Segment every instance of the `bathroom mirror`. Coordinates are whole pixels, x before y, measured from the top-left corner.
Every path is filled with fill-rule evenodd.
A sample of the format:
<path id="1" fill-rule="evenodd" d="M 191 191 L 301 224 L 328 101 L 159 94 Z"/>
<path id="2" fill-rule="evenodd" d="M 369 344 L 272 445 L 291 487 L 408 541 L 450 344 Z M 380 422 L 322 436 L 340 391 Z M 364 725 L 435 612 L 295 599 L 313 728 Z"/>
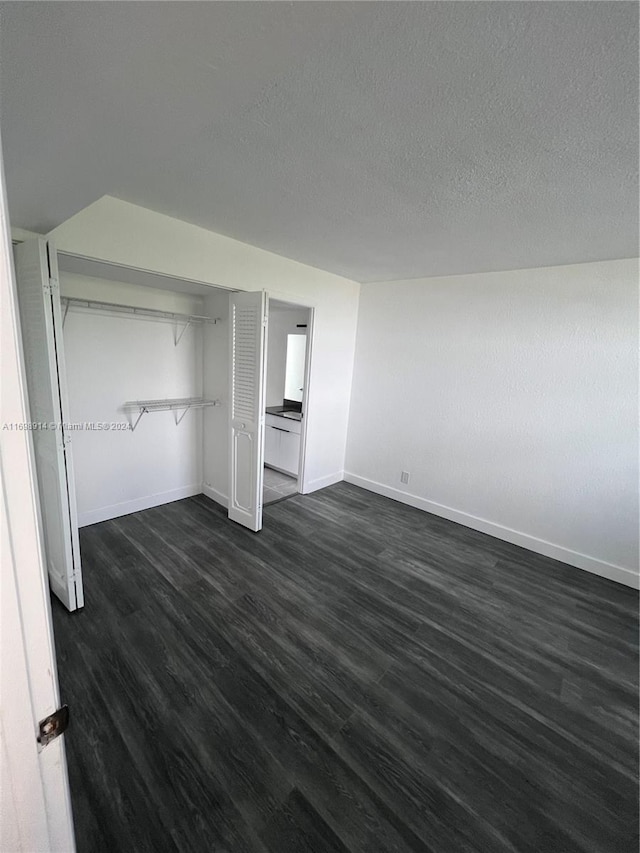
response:
<path id="1" fill-rule="evenodd" d="M 305 361 L 306 349 L 306 335 L 302 334 L 287 334 L 287 341 L 285 381 L 285 386 L 284 399 L 290 401 L 301 402 L 303 395 Z"/>

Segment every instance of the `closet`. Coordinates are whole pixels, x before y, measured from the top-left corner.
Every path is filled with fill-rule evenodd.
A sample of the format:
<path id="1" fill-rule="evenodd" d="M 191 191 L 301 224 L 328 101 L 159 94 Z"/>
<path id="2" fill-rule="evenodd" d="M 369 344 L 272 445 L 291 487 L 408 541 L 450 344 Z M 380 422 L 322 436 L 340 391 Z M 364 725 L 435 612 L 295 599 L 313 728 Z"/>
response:
<path id="1" fill-rule="evenodd" d="M 201 492 L 203 477 L 204 424 L 213 429 L 216 421 L 205 417 L 205 411 L 221 406 L 227 378 L 205 383 L 204 340 L 207 335 L 225 335 L 223 318 L 210 314 L 205 304 L 207 286 L 194 284 L 177 292 L 177 282 L 149 275 L 146 284 L 121 280 L 128 278 L 127 270 L 114 270 L 60 255 L 58 263 L 69 417 L 71 424 L 79 527 Z M 224 440 L 224 425 L 220 419 L 218 440 Z"/>
<path id="2" fill-rule="evenodd" d="M 84 605 L 78 528 L 203 492 L 227 508 L 229 518 L 257 532 L 262 526 L 267 343 L 269 301 L 265 291 L 234 292 L 223 288 L 56 251 L 50 240 L 35 238 L 15 246 L 14 253 L 44 552 L 52 590 L 70 611 Z M 302 423 L 300 442 L 304 447 L 306 423 Z"/>

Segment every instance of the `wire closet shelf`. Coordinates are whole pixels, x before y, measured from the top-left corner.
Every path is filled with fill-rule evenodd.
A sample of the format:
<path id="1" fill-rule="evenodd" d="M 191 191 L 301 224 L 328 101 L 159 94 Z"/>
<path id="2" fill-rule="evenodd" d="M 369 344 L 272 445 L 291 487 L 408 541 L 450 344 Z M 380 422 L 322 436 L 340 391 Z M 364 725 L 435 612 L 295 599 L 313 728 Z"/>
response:
<path id="1" fill-rule="evenodd" d="M 188 398 L 172 398 L 149 400 L 127 401 L 123 406 L 123 410 L 128 413 L 137 414 L 137 418 L 131 427 L 131 431 L 135 430 L 144 414 L 163 411 L 174 411 L 176 416 L 176 426 L 180 423 L 188 411 L 192 409 L 200 409 L 221 405 L 221 401 L 217 399 L 213 400 L 200 397 L 192 397 Z"/>
<path id="2" fill-rule="evenodd" d="M 151 318 L 172 321 L 177 324 L 183 324 L 183 328 L 176 336 L 174 342 L 177 347 L 188 326 L 202 324 L 217 324 L 222 318 L 214 318 L 203 315 L 168 311 L 138 306 L 133 306 L 119 303 L 91 300 L 75 297 L 61 297 L 61 304 L 64 310 L 62 324 L 64 328 L 67 317 L 70 308 L 76 308 L 130 316 Z"/>

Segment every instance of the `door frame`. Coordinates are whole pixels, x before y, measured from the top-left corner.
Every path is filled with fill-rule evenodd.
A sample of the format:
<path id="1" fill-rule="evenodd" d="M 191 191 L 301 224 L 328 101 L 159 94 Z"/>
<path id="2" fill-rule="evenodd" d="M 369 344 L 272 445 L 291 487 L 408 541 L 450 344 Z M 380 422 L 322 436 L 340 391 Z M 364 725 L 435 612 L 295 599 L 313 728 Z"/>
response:
<path id="1" fill-rule="evenodd" d="M 311 381 L 311 372 L 313 341 L 313 337 L 315 314 L 315 308 L 311 306 L 300 306 L 306 307 L 309 312 L 305 358 L 304 379 L 303 396 L 301 409 L 302 413 L 302 419 L 298 476 L 298 492 L 302 494 L 307 494 L 306 482 L 307 442 L 308 415 L 309 407 L 309 393 Z"/>

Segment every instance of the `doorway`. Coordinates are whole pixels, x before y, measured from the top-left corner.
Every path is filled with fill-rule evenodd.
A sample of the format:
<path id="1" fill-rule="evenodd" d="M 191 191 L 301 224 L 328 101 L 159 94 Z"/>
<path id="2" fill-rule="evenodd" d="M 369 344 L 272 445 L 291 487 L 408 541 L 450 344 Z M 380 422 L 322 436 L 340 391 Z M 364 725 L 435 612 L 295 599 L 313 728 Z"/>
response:
<path id="1" fill-rule="evenodd" d="M 306 408 L 311 326 L 311 308 L 276 299 L 269 299 L 269 325 L 265 377 L 265 420 L 263 494 L 263 506 L 287 499 L 302 491 L 302 472 L 304 460 L 304 432 Z"/>

